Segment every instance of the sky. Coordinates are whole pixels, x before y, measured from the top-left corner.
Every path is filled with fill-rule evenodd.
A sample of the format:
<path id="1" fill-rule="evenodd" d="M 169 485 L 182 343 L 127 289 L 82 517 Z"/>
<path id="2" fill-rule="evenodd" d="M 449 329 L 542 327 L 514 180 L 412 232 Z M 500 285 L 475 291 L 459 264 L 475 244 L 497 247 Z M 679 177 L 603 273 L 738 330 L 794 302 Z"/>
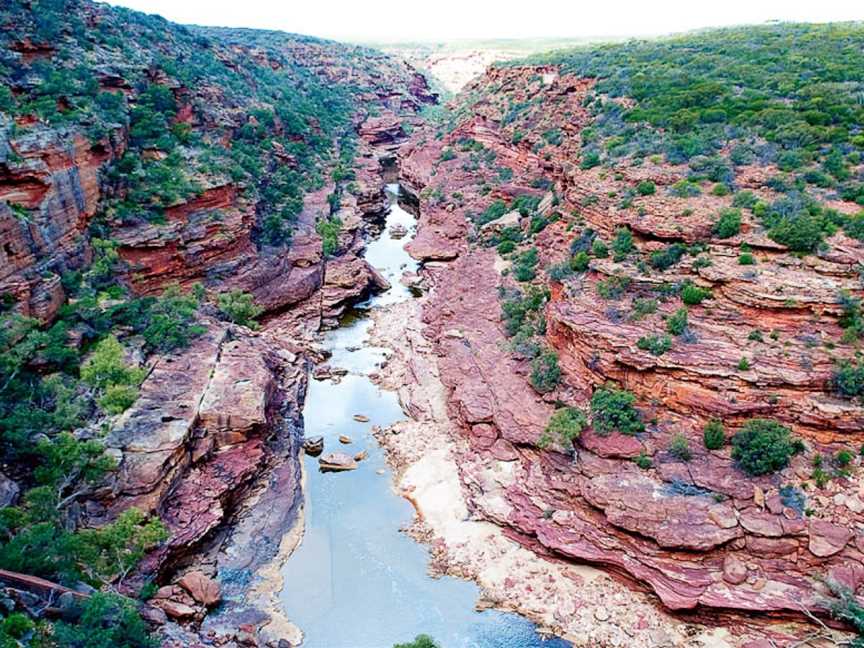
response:
<path id="1" fill-rule="evenodd" d="M 864 0 L 591 0 L 587 2 L 576 0 L 431 0 L 424 2 L 399 0 L 108 0 L 113 4 L 161 15 L 174 22 L 215 26 L 249 27 L 280 30 L 354 42 L 444 41 L 483 38 L 589 38 L 667 34 L 707 27 L 761 23 L 772 20 L 819 22 L 864 19 Z"/>

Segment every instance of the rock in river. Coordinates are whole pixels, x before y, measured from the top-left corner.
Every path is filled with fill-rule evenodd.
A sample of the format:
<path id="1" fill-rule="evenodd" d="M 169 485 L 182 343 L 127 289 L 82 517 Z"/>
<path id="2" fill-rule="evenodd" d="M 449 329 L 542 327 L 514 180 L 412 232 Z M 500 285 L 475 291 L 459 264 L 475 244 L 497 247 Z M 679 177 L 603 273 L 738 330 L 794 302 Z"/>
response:
<path id="1" fill-rule="evenodd" d="M 303 444 L 303 448 L 306 453 L 307 454 L 314 457 L 319 455 L 323 452 L 324 446 L 324 441 L 323 436 L 314 436 L 306 439 Z"/>
<path id="2" fill-rule="evenodd" d="M 347 471 L 357 469 L 357 463 L 353 458 L 346 454 L 345 453 L 329 453 L 319 458 L 319 467 L 322 472 L 339 471 Z"/>

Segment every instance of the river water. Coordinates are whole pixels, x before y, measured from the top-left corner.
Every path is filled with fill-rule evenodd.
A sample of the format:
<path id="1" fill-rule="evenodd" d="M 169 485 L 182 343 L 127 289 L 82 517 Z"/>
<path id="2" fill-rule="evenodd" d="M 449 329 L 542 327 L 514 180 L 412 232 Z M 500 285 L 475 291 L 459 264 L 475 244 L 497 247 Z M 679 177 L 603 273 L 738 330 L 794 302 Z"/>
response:
<path id="1" fill-rule="evenodd" d="M 327 333 L 324 344 L 332 353 L 330 364 L 350 371 L 340 382 L 310 380 L 304 411 L 306 437 L 324 436 L 326 452 L 341 451 L 352 455 L 365 449 L 369 455 L 354 472 L 319 473 L 317 458 L 305 457 L 305 532 L 301 543 L 283 567 L 284 588 L 280 596 L 286 616 L 304 632 L 303 648 L 389 648 L 395 643 L 408 642 L 421 632 L 433 636 L 443 648 L 562 648 L 570 645 L 559 639 L 542 640 L 531 622 L 517 615 L 491 610 L 477 612 L 473 607 L 480 591 L 473 583 L 448 577 L 434 579 L 427 575 L 428 550 L 398 530 L 412 520 L 413 506 L 393 492 L 384 454 L 371 433 L 373 425 L 385 427 L 405 418 L 395 393 L 378 389 L 367 376 L 386 356 L 386 350 L 368 346 L 369 311 L 413 296 L 399 281 L 404 270 L 415 271 L 418 266 L 403 249 L 414 228 L 414 217 L 397 205 L 398 185 L 389 185 L 391 207 L 384 232 L 367 246 L 366 259 L 386 277 L 393 287 L 357 306 L 336 329 Z M 401 240 L 390 237 L 389 226 L 399 223 L 408 229 L 409 235 Z M 339 435 L 351 436 L 352 444 L 339 443 Z M 354 420 L 355 413 L 369 417 L 368 423 Z"/>

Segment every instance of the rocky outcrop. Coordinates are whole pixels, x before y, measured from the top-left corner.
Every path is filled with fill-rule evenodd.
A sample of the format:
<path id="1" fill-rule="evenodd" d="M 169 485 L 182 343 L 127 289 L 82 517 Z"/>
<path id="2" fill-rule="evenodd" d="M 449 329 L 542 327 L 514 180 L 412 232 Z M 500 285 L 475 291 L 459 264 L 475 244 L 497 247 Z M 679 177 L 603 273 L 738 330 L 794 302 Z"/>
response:
<path id="1" fill-rule="evenodd" d="M 90 260 L 90 251 L 85 232 L 100 203 L 99 172 L 112 157 L 122 153 L 122 144 L 113 146 L 106 141 L 90 142 L 79 134 L 35 126 L 26 134 L 10 141 L 8 123 L 0 127 L 0 294 L 9 294 L 19 303 L 22 313 L 47 322 L 54 317 L 65 296 L 60 283 L 60 275 L 66 271 L 80 268 Z"/>
<path id="2" fill-rule="evenodd" d="M 840 341 L 838 294 L 844 289 L 860 295 L 860 282 L 850 262 L 862 248 L 839 233 L 829 242 L 832 252 L 800 258 L 767 238 L 760 224 L 745 212 L 740 235 L 725 240 L 711 237 L 718 210 L 731 206 L 731 197 L 675 198 L 663 189 L 685 177 L 686 170 L 653 162 L 611 169 L 580 169 L 580 129 L 591 122 L 582 102 L 594 83 L 550 68 L 493 68 L 464 95 L 472 103 L 441 141 L 418 135 L 402 161 L 403 182 L 420 203 L 419 233 L 409 247 L 413 256 L 430 262 L 423 273 L 434 288 L 423 314 L 427 337 L 434 343 L 451 414 L 472 448 L 456 461 L 474 514 L 500 525 L 516 540 L 546 555 L 597 565 L 651 589 L 670 610 L 692 610 L 706 618 L 730 611 L 799 617 L 803 606 L 825 616 L 825 589 L 819 577 L 837 578 L 854 591 L 864 583 L 864 521 L 858 469 L 817 486 L 811 479 L 813 458 L 860 446 L 864 407 L 831 393 L 830 381 L 838 360 L 854 352 Z M 514 288 L 512 257 L 482 245 L 502 228 L 482 227 L 481 215 L 496 199 L 509 203 L 522 194 L 548 197 L 533 211 L 552 219 L 535 234 L 530 233 L 531 216 L 504 216 L 525 240 L 515 253 L 535 246 L 540 260 L 534 285 L 550 289 L 541 342 L 557 353 L 562 374 L 562 384 L 542 396 L 529 386 L 530 362 L 512 350 L 500 316 L 499 287 Z M 706 450 L 701 433 L 709 418 L 722 418 L 730 435 L 750 417 L 774 418 L 788 425 L 808 446 L 781 474 L 752 478 L 735 466 L 728 449 Z M 609 380 L 634 393 L 647 431 L 634 437 L 585 430 L 574 448 L 542 438 L 553 409 L 563 403 L 588 411 L 592 392 Z M 545 269 L 570 257 L 570 244 L 586 226 L 607 242 L 622 225 L 632 230 L 636 251 L 623 259 L 593 258 L 588 271 L 550 281 Z M 711 290 L 712 298 L 690 308 L 686 334 L 659 356 L 640 348 L 639 339 L 649 334 L 664 335 L 668 317 L 683 305 L 678 297 L 657 297 L 660 287 L 689 281 Z M 646 259 L 669 243 L 708 240 L 697 263 L 695 253 L 664 269 L 651 268 Z M 770 200 L 764 170 L 738 167 L 737 183 Z M 621 207 L 621 196 L 649 178 L 659 190 Z M 684 436 L 693 456 L 686 462 L 668 450 L 674 436 Z M 622 294 L 603 299 L 597 284 L 620 276 Z M 656 312 L 631 317 L 635 299 L 656 299 Z M 738 264 L 740 243 L 748 243 L 758 261 L 754 267 Z M 502 117 L 514 105 L 527 107 L 516 126 Z M 543 134 L 557 128 L 565 135 L 559 145 L 548 145 Z M 642 455 L 652 466 L 640 469 L 632 459 Z"/>
<path id="3" fill-rule="evenodd" d="M 126 412 L 113 430 L 106 443 L 120 460 L 110 505 L 115 512 L 131 506 L 158 513 L 170 531 L 170 539 L 147 558 L 143 571 L 159 571 L 192 548 L 226 520 L 247 487 L 269 461 L 266 443 L 277 428 L 285 394 L 297 399 L 296 381 L 302 385 L 305 362 L 302 357 L 240 329 L 211 322 L 208 331 L 181 353 L 156 358 L 135 405 Z"/>

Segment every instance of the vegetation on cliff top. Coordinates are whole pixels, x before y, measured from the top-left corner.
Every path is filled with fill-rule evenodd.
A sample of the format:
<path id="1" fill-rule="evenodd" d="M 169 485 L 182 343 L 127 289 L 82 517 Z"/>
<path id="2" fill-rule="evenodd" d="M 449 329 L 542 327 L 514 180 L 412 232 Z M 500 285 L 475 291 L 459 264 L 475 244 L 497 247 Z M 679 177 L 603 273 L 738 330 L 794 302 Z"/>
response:
<path id="1" fill-rule="evenodd" d="M 721 29 L 650 41 L 639 40 L 553 52 L 517 62 L 559 65 L 563 71 L 597 79 L 584 104 L 592 116 L 592 124 L 581 131 L 583 169 L 628 158 L 637 162 L 659 154 L 670 164 L 689 164 L 691 179 L 715 181 L 713 195 L 725 195 L 733 188 L 734 168 L 750 164 L 777 167 L 775 186 L 787 195 L 778 201 L 755 210 L 771 238 L 798 252 L 812 252 L 840 226 L 854 233 L 857 221 L 820 206 L 820 199 L 832 195 L 864 205 L 864 181 L 859 170 L 864 152 L 864 46 L 864 25 L 853 23 L 822 25 L 789 24 Z M 728 214 L 717 226 L 717 236 L 728 237 L 738 233 L 733 217 Z M 643 196 L 649 185 L 643 182 L 637 189 Z"/>
<path id="2" fill-rule="evenodd" d="M 382 56 L 369 50 L 286 34 L 184 27 L 152 15 L 75 0 L 42 0 L 35 12 L 30 3 L 15 0 L 0 9 L 0 23 L 13 26 L 0 34 L 0 111 L 16 118 L 35 115 L 43 125 L 80 133 L 89 140 L 116 147 L 125 129 L 128 133 L 127 151 L 112 164 L 105 178 L 112 188 L 104 213 L 125 223 L 164 222 L 166 209 L 211 187 L 236 182 L 258 215 L 257 240 L 262 245 L 282 246 L 290 241 L 292 225 L 303 204 L 305 191 L 324 185 L 323 168 L 334 158 L 336 139 L 350 140 L 354 132 L 350 117 L 361 105 L 354 97 L 369 89 L 358 84 L 333 83 L 292 54 L 292 47 L 329 47 L 352 58 L 352 66 L 374 66 Z M 34 128 L 21 121 L 9 127 L 8 135 L 14 143 Z M 47 54 L 28 58 L 19 54 L 25 41 L 47 48 Z M 209 88 L 219 95 L 213 101 Z"/>

